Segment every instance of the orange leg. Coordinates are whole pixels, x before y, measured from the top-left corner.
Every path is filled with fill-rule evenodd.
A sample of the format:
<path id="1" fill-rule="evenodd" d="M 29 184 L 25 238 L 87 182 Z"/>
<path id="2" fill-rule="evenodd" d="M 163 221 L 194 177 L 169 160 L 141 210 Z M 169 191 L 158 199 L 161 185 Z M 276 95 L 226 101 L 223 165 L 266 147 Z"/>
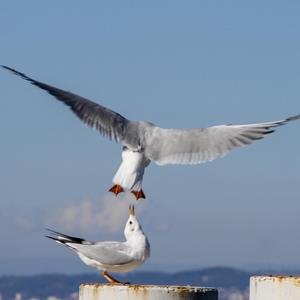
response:
<path id="1" fill-rule="evenodd" d="M 121 185 L 115 184 L 117 185 L 114 185 L 111 189 L 110 187 L 109 192 L 111 192 L 115 194 L 116 196 L 120 193 L 125 191 L 124 190 Z"/>
<path id="2" fill-rule="evenodd" d="M 122 284 L 122 283 L 114 278 L 110 275 L 109 275 L 107 271 L 103 271 L 102 274 L 105 278 L 110 284 Z"/>
<path id="3" fill-rule="evenodd" d="M 145 199 L 146 198 L 144 193 L 143 190 L 139 190 L 141 191 L 131 191 L 132 195 L 133 193 L 136 198 L 136 200 L 143 199 Z"/>

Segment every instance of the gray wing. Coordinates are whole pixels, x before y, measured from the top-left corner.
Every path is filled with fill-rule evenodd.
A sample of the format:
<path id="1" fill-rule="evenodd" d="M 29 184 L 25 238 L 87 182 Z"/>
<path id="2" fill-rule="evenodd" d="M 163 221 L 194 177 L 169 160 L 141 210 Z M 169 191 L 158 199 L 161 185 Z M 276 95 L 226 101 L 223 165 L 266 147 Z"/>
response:
<path id="1" fill-rule="evenodd" d="M 77 244 L 68 243 L 68 247 L 69 246 L 78 252 L 89 258 L 99 262 L 106 265 L 122 265 L 127 264 L 133 261 L 133 258 L 127 254 L 130 250 L 128 246 L 123 243 L 119 242 L 100 242 L 91 245 Z"/>
<path id="2" fill-rule="evenodd" d="M 267 134 L 272 133 L 275 127 L 285 124 L 290 121 L 300 119 L 300 114 L 283 120 L 273 122 L 265 123 L 242 125 L 223 125 L 197 129 L 164 129 L 157 127 L 149 127 L 145 139 L 145 153 L 148 158 L 160 165 L 169 164 L 195 164 L 213 160 L 226 154 L 231 150 L 235 148 L 244 146 L 262 138 Z"/>
<path id="3" fill-rule="evenodd" d="M 32 84 L 46 91 L 53 96 L 58 100 L 69 106 L 72 111 L 85 123 L 89 126 L 98 130 L 102 134 L 110 139 L 113 139 L 119 142 L 123 142 L 124 134 L 130 121 L 125 118 L 119 114 L 107 108 L 82 97 L 67 91 L 62 90 L 57 88 L 35 80 L 20 72 L 11 68 L 6 66 L 1 66 L 28 81 Z"/>

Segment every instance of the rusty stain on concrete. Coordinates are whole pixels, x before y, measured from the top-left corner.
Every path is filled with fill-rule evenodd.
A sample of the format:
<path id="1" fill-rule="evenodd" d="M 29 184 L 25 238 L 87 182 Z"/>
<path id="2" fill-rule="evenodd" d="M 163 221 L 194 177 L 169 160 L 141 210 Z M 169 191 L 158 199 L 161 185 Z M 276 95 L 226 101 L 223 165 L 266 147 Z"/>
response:
<path id="1" fill-rule="evenodd" d="M 250 300 L 266 300 L 270 299 L 283 300 L 300 300 L 300 276 L 282 275 L 268 275 L 266 276 L 252 276 L 250 280 Z"/>
<path id="2" fill-rule="evenodd" d="M 134 291 L 136 294 L 140 294 L 142 293 L 144 298 L 145 297 L 146 297 L 148 291 L 146 287 L 141 285 L 128 285 L 128 287 L 129 289 Z"/>
<path id="3" fill-rule="evenodd" d="M 292 283 L 297 286 L 300 286 L 300 277 L 289 275 L 269 275 L 265 276 L 253 276 L 253 277 L 256 282 L 261 281 L 271 281 L 275 283 L 275 282 L 280 284 L 281 283 L 285 281 Z"/>
<path id="4" fill-rule="evenodd" d="M 167 294 L 173 299 L 193 299 L 197 294 L 197 300 L 199 296 L 201 297 L 209 297 L 209 299 L 217 299 L 217 290 L 213 288 L 207 288 L 187 286 L 165 285 L 140 285 L 132 284 L 134 285 L 112 284 L 103 284 L 97 283 L 93 284 L 87 283 L 89 284 L 80 284 L 80 295 L 79 299 L 84 299 L 82 298 L 87 297 L 94 299 L 102 299 L 110 289 L 112 289 L 112 293 L 117 292 L 122 298 L 122 295 L 127 299 L 128 296 L 133 297 L 136 299 L 153 299 L 158 299 L 157 297 L 160 293 Z M 156 295 L 155 297 L 152 295 Z"/>
<path id="5" fill-rule="evenodd" d="M 85 283 L 80 285 L 80 287 L 86 287 L 84 286 L 95 288 L 108 288 L 121 287 L 131 289 L 137 291 L 154 288 L 158 288 L 169 289 L 172 291 L 177 291 L 185 293 L 186 292 L 200 291 L 204 292 L 214 290 L 214 288 L 201 287 L 187 286 L 167 285 L 149 285 L 129 284 L 112 284 L 92 283 Z"/>

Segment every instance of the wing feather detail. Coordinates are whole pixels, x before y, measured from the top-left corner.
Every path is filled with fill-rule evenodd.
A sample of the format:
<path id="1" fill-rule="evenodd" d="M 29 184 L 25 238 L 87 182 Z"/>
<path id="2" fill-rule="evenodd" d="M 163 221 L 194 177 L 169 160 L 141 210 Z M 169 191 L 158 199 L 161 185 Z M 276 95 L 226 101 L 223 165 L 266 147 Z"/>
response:
<path id="1" fill-rule="evenodd" d="M 121 115 L 99 104 L 75 94 L 72 93 L 35 80 L 20 72 L 11 68 L 6 66 L 1 66 L 10 71 L 24 79 L 28 81 L 32 84 L 46 91 L 53 96 L 58 100 L 62 102 L 70 108 L 83 122 L 89 126 L 98 130 L 101 134 L 110 139 L 114 139 L 118 142 L 122 142 L 127 126 L 130 121 L 125 118 Z"/>
<path id="2" fill-rule="evenodd" d="M 148 133 L 145 139 L 145 152 L 147 157 L 155 162 L 159 165 L 172 164 L 196 164 L 210 161 L 223 156 L 235 148 L 242 147 L 252 143 L 257 140 L 264 138 L 268 134 L 274 132 L 275 128 L 291 121 L 300 119 L 300 115 L 296 115 L 283 120 L 273 122 L 242 125 L 222 125 L 205 128 L 191 129 L 165 129 L 154 126 L 148 129 Z"/>
<path id="3" fill-rule="evenodd" d="M 127 254 L 130 250 L 124 243 L 118 242 L 99 242 L 92 245 L 76 244 L 70 245 L 74 250 L 88 258 L 96 261 L 106 265 L 122 265 L 130 263 L 134 260 L 131 256 Z"/>

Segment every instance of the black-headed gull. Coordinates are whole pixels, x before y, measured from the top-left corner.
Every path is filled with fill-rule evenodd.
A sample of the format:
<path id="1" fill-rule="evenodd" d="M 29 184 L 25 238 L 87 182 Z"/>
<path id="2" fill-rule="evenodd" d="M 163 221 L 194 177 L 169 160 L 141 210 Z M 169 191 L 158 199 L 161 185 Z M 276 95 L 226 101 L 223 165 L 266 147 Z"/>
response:
<path id="1" fill-rule="evenodd" d="M 108 272 L 115 272 L 119 273 L 132 271 L 137 268 L 142 264 L 150 257 L 150 244 L 139 223 L 135 215 L 134 206 L 129 206 L 129 217 L 125 226 L 124 233 L 126 240 L 125 242 L 111 241 L 105 241 L 95 242 L 87 241 L 83 239 L 63 234 L 49 229 L 51 235 L 47 235 L 46 237 L 50 238 L 61 244 L 63 244 L 76 252 L 82 261 L 89 266 L 94 267 L 102 271 L 103 276 L 112 284 L 120 282 L 111 276 Z"/>
<path id="2" fill-rule="evenodd" d="M 117 195 L 127 189 L 131 191 L 135 196 L 137 200 L 145 197 L 142 187 L 142 182 L 145 169 L 152 160 L 159 165 L 172 164 L 196 164 L 213 160 L 226 154 L 232 149 L 250 144 L 256 140 L 262 139 L 265 135 L 273 132 L 275 127 L 283 125 L 292 120 L 300 119 L 300 115 L 290 117 L 286 119 L 272 122 L 264 123 L 241 125 L 222 125 L 205 128 L 187 129 L 167 129 L 161 128 L 149 122 L 141 121 L 131 121 L 119 114 L 103 106 L 75 94 L 57 88 L 35 80 L 20 72 L 6 66 L 1 66 L 49 93 L 57 99 L 65 104 L 85 123 L 91 127 L 95 128 L 102 134 L 110 139 L 114 139 L 123 145 L 122 158 L 122 163 L 113 178 L 113 187 L 109 190 Z"/>

